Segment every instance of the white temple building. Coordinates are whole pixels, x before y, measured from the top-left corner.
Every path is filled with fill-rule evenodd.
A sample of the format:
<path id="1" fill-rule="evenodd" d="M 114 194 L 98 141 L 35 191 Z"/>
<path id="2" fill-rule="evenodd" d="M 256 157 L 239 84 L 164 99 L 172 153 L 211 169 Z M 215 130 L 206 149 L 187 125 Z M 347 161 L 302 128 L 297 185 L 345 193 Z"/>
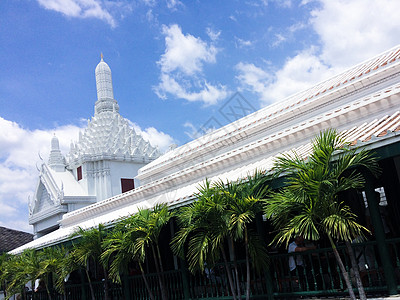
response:
<path id="1" fill-rule="evenodd" d="M 102 58 L 95 70 L 97 93 L 94 116 L 88 122 L 87 128 L 79 136 L 79 140 L 71 144 L 69 153 L 64 157 L 60 151 L 58 138 L 54 136 L 51 141 L 51 150 L 49 159 L 47 163 L 43 161 L 39 169 L 40 172 L 35 194 L 29 206 L 29 223 L 34 227 L 35 239 L 57 229 L 64 214 L 128 191 L 133 189 L 139 185 L 138 179 L 134 179 L 140 168 L 160 156 L 160 152 L 141 136 L 137 134 L 128 121 L 119 114 L 118 102 L 114 99 L 112 83 L 111 70 Z"/>
<path id="2" fill-rule="evenodd" d="M 159 154 L 132 131 L 124 119 L 119 116 L 117 104 L 112 95 L 111 78 L 108 66 L 102 61 L 96 69 L 98 96 L 95 115 L 77 143 L 73 145 L 65 163 L 58 153 L 56 140 L 52 140 L 51 162 L 42 165 L 34 206 L 31 211 L 31 223 L 35 225 L 35 234 L 45 233 L 51 226 L 43 226 L 46 220 L 51 218 L 53 226 L 60 225 L 58 229 L 13 251 L 17 254 L 27 248 L 41 248 L 67 241 L 69 237 L 78 227 L 89 228 L 96 226 L 100 223 L 111 226 L 121 218 L 134 214 L 141 208 L 151 207 L 158 203 L 166 203 L 171 207 L 183 206 L 193 200 L 198 187 L 205 179 L 231 181 L 244 177 L 258 169 L 270 170 L 276 156 L 296 148 L 299 154 L 308 155 L 311 140 L 324 129 L 336 128 L 352 143 L 378 151 L 382 158 L 386 158 L 391 169 L 388 179 L 400 177 L 400 45 L 301 92 L 273 104 L 171 151 L 154 160 Z M 126 193 L 121 194 L 120 178 L 132 178 L 137 174 L 134 180 L 140 180 L 140 186 Z M 79 179 L 78 169 L 82 168 L 82 178 Z M 387 186 L 388 191 L 397 186 Z M 68 210 L 69 204 L 75 208 Z M 80 205 L 85 207 L 77 209 Z"/>

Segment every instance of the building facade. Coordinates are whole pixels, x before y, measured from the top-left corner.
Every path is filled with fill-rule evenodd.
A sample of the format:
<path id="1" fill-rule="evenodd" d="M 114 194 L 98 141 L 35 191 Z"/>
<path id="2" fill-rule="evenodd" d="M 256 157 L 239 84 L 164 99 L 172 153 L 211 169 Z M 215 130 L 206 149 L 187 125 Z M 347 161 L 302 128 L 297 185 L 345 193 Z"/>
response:
<path id="1" fill-rule="evenodd" d="M 257 170 L 270 171 L 276 157 L 293 150 L 305 158 L 311 150 L 311 140 L 323 130 L 335 128 L 353 145 L 376 151 L 383 173 L 378 179 L 365 175 L 368 183 L 363 193 L 348 196 L 345 200 L 364 222 L 367 218 L 371 221 L 376 239 L 373 243 L 376 261 L 374 270 L 380 281 L 380 290 L 395 295 L 400 281 L 400 256 L 398 250 L 400 246 L 400 202 L 398 198 L 400 191 L 400 49 L 399 45 L 342 73 L 301 92 L 273 104 L 164 154 L 139 169 L 135 178 L 141 185 L 125 193 L 118 193 L 95 203 L 66 213 L 60 220 L 58 229 L 12 251 L 17 254 L 28 248 L 41 248 L 66 242 L 77 228 L 89 229 L 101 223 L 111 227 L 122 218 L 135 214 L 139 208 L 150 208 L 162 202 L 173 208 L 188 204 L 194 200 L 199 186 L 207 178 L 212 181 L 234 181 L 245 177 Z M 271 275 L 268 287 L 260 289 L 259 298 L 274 294 L 281 296 L 294 290 L 285 289 L 284 285 L 293 283 L 294 279 L 285 275 L 275 262 L 287 262 L 287 256 L 271 257 Z M 327 265 L 330 273 L 323 274 L 323 266 L 313 271 L 327 276 L 324 290 L 332 282 L 330 293 L 334 289 L 333 278 L 341 278 Z M 115 102 L 108 100 L 107 104 L 101 103 L 95 112 L 100 114 L 105 104 L 104 114 L 117 114 Z M 91 160 L 76 160 L 67 170 L 76 179 L 78 167 Z M 199 285 L 194 280 L 192 293 L 199 293 Z M 133 141 L 125 140 L 121 147 L 130 145 Z M 74 146 L 72 152 L 77 154 L 81 148 Z M 57 172 L 44 164 L 50 174 Z M 82 168 L 88 178 L 90 168 Z M 324 259 L 329 258 L 329 249 L 324 252 Z M 185 299 L 189 299 L 189 294 L 185 294 Z M 73 155 L 67 158 L 74 161 Z M 377 202 L 376 191 L 380 196 Z M 87 187 L 82 183 L 82 190 Z M 267 281 L 260 280 L 260 285 Z M 393 231 L 387 233 L 386 228 Z M 107 99 L 113 98 L 108 94 Z"/>

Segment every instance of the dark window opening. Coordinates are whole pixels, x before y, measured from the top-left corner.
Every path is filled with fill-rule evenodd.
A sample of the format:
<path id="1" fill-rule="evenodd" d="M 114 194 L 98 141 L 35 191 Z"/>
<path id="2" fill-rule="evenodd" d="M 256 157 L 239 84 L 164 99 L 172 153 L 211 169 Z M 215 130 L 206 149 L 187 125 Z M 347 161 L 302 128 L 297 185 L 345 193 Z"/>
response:
<path id="1" fill-rule="evenodd" d="M 78 181 L 82 179 L 82 167 L 81 166 L 77 168 L 77 179 Z"/>
<path id="2" fill-rule="evenodd" d="M 135 188 L 134 185 L 134 179 L 131 179 L 121 178 L 121 187 L 122 193 L 132 190 Z"/>

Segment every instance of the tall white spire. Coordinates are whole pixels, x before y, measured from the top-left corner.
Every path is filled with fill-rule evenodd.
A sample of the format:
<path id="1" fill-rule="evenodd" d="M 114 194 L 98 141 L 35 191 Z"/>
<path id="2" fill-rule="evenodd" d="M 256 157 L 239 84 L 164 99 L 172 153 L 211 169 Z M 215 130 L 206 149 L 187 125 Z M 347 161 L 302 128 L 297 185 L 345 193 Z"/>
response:
<path id="1" fill-rule="evenodd" d="M 118 113 L 119 107 L 116 100 L 114 98 L 113 92 L 112 81 L 111 70 L 107 63 L 104 62 L 103 58 L 103 54 L 101 54 L 101 60 L 97 66 L 95 70 L 96 83 L 97 93 L 97 97 L 98 99 L 95 105 L 95 114 L 100 113 L 106 111 L 113 111 L 113 107 L 115 106 L 115 109 Z"/>
<path id="2" fill-rule="evenodd" d="M 48 163 L 49 167 L 53 169 L 54 171 L 59 172 L 63 172 L 65 169 L 65 160 L 62 154 L 61 153 L 59 146 L 59 142 L 58 138 L 54 135 L 51 141 L 51 150 Z"/>

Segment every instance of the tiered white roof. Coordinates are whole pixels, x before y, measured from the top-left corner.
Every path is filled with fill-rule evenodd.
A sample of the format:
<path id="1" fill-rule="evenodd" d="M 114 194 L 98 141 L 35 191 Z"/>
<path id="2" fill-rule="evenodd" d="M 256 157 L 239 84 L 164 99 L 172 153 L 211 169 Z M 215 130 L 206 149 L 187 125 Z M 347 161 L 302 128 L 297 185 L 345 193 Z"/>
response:
<path id="1" fill-rule="evenodd" d="M 145 141 L 141 135 L 136 134 L 135 130 L 130 125 L 128 120 L 122 117 L 115 109 L 113 112 L 105 111 L 98 113 L 88 122 L 88 127 L 80 134 L 78 143 L 72 143 L 70 151 L 67 157 L 68 162 L 70 166 L 80 165 L 83 161 L 96 161 L 105 159 L 127 161 L 148 162 L 160 156 L 160 152 L 147 141 Z"/>
<path id="2" fill-rule="evenodd" d="M 105 200 L 66 214 L 60 222 L 61 229 L 13 251 L 17 253 L 28 247 L 41 247 L 57 243 L 66 239 L 78 227 L 89 228 L 100 223 L 111 224 L 120 218 L 136 213 L 139 207 L 150 207 L 161 201 L 175 207 L 192 201 L 199 185 L 206 178 L 213 180 L 234 180 L 245 177 L 256 169 L 270 169 L 276 156 L 287 151 L 294 149 L 305 157 L 310 150 L 310 140 L 322 130 L 329 128 L 336 128 L 344 134 L 349 141 L 370 148 L 375 148 L 400 141 L 400 45 L 335 77 L 239 120 L 165 154 L 151 163 L 140 169 L 138 177 L 143 185 L 134 190 Z"/>

